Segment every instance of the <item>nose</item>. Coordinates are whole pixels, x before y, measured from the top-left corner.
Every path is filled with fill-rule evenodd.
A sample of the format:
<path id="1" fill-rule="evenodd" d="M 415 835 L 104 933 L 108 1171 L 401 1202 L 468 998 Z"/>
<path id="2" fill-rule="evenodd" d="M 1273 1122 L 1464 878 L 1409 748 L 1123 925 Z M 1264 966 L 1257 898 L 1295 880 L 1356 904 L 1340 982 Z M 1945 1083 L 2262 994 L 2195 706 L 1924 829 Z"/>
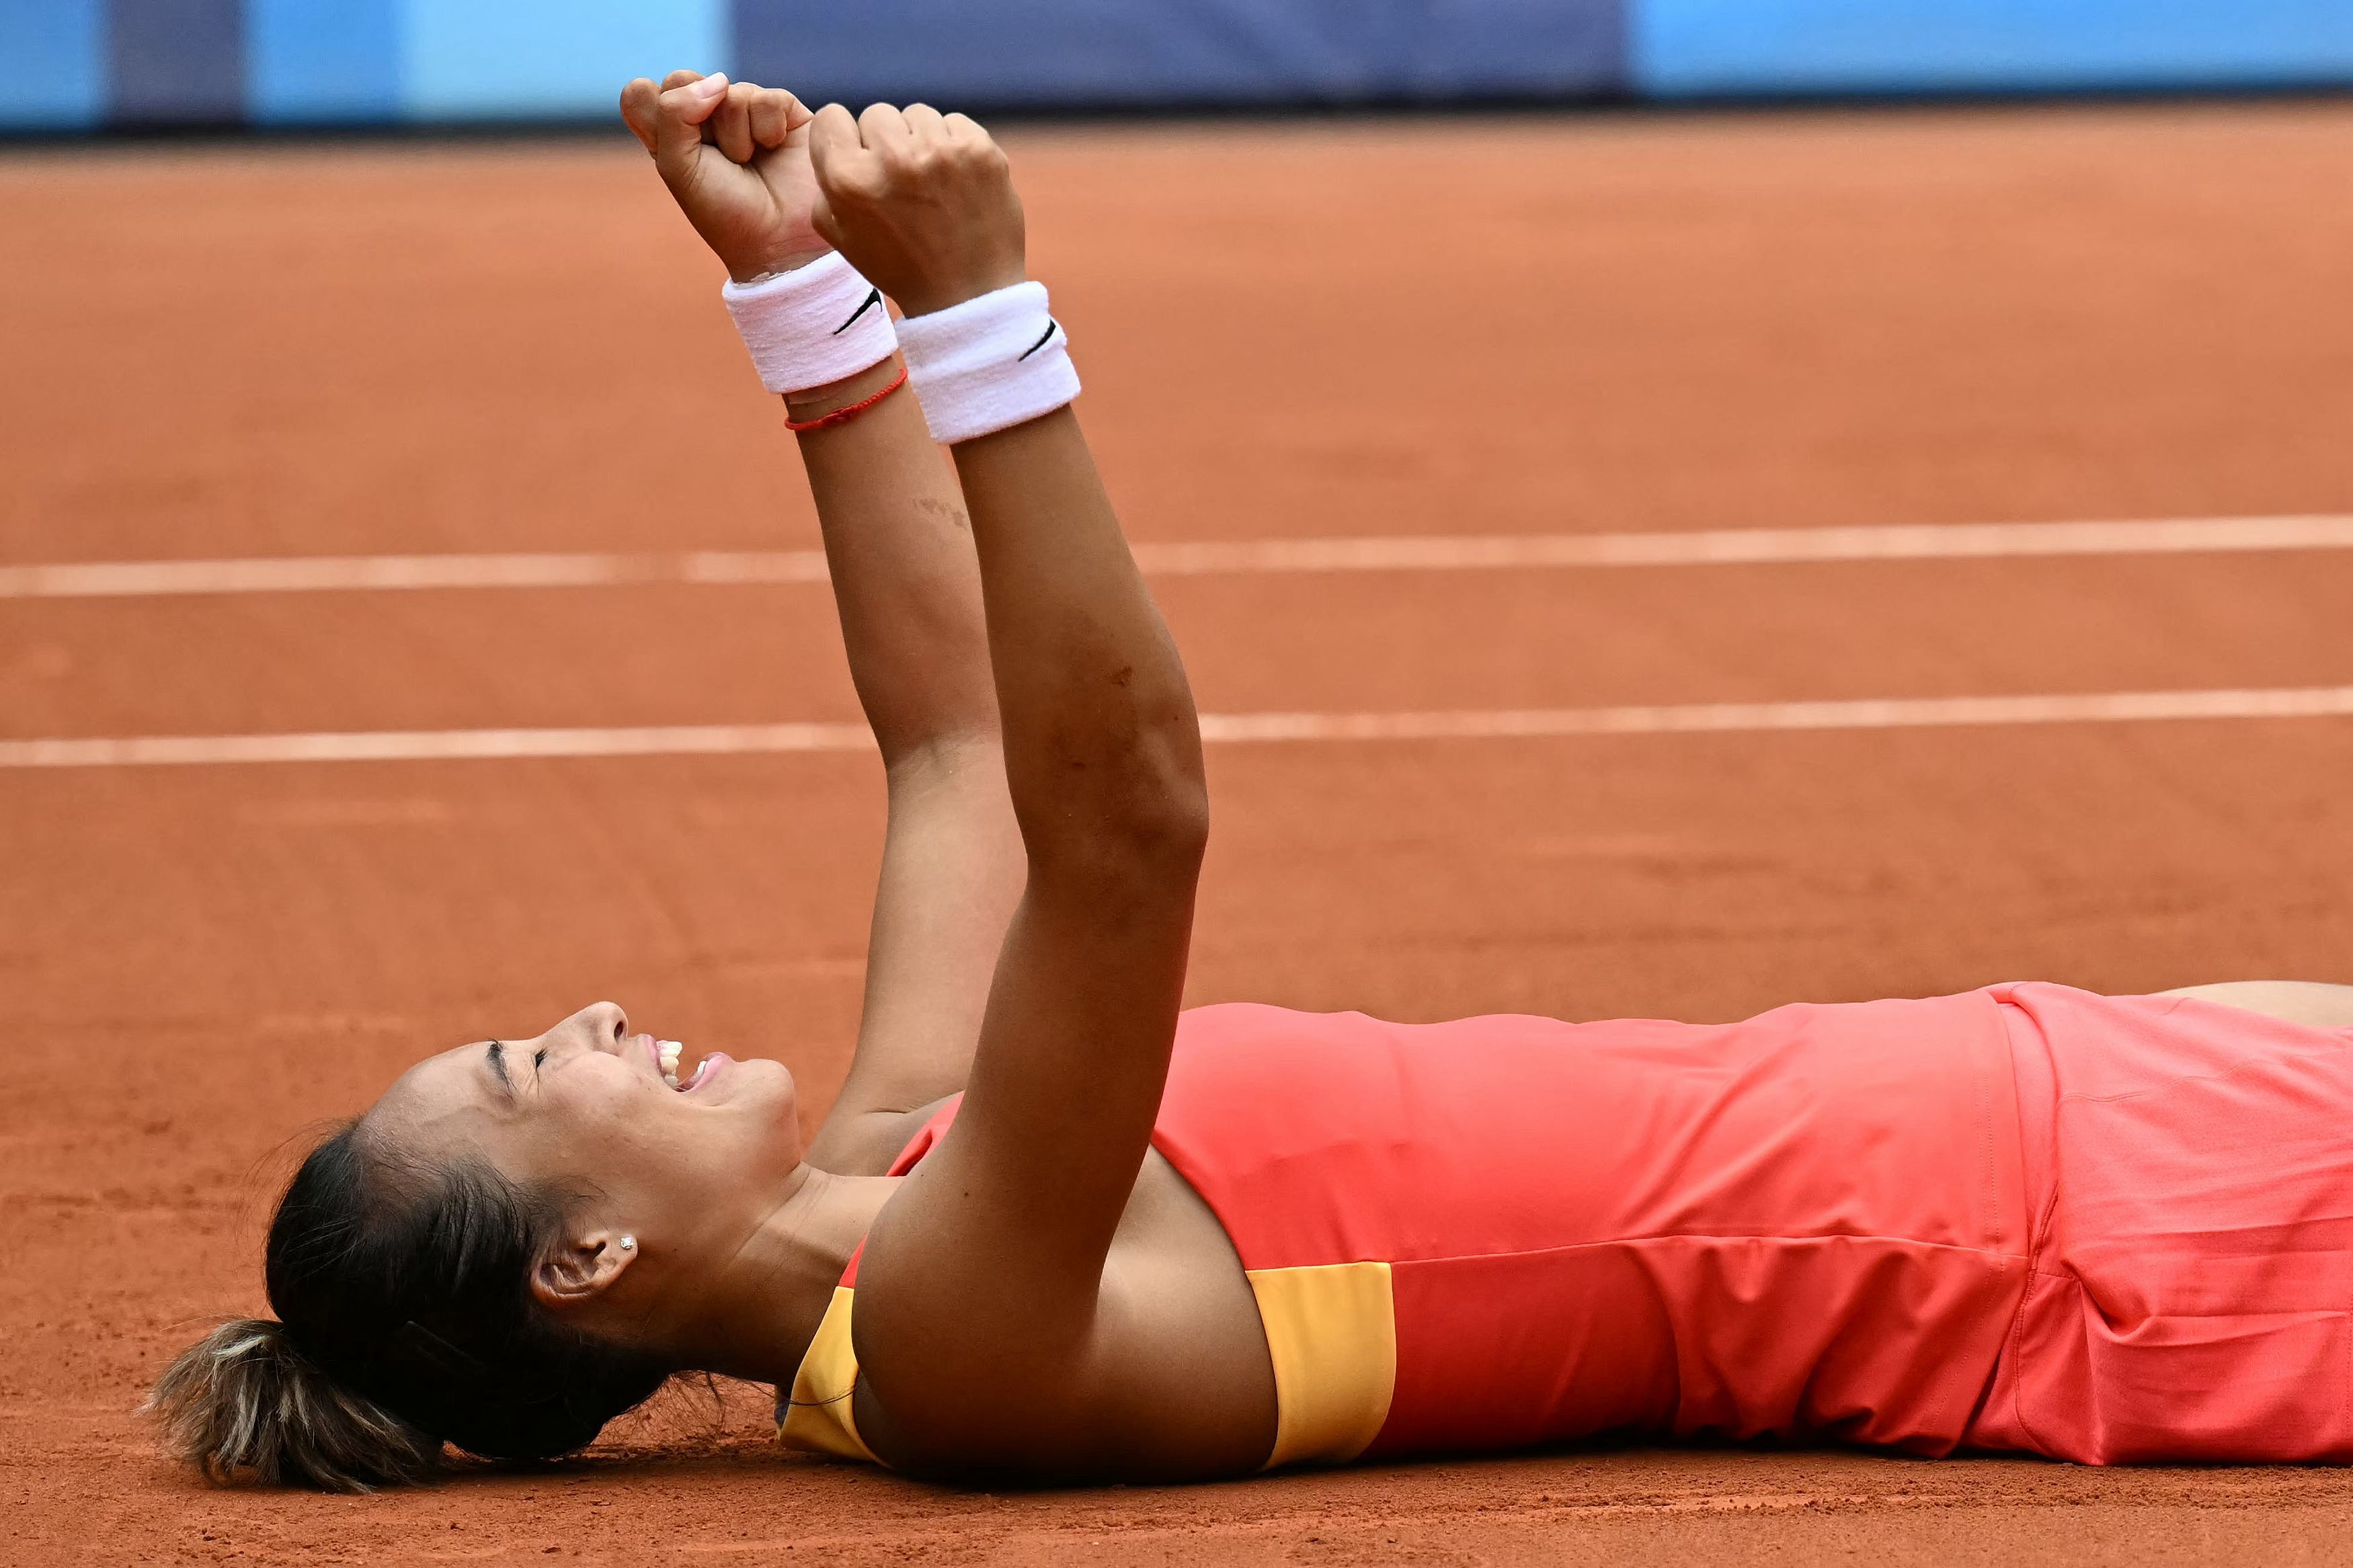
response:
<path id="1" fill-rule="evenodd" d="M 576 1035 L 588 1048 L 608 1053 L 617 1051 L 628 1035 L 628 1016 L 621 1007 L 610 1002 L 600 1002 L 582 1010 L 565 1022 L 562 1032 Z"/>

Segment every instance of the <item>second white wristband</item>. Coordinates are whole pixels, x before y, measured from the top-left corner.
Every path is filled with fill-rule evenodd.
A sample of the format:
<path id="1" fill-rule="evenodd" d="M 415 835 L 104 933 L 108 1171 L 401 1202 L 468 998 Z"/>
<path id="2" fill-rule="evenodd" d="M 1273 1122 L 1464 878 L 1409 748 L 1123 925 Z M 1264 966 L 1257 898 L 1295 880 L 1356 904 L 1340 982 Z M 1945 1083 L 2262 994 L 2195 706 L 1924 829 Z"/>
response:
<path id="1" fill-rule="evenodd" d="M 1068 352 L 1068 334 L 1050 312 L 1047 289 L 1041 283 L 1028 281 L 986 294 L 938 311 L 901 321 L 897 338 L 934 439 L 947 445 L 990 434 L 1045 415 L 1074 400 L 1082 388 Z"/>
<path id="2" fill-rule="evenodd" d="M 847 379 L 891 356 L 898 343 L 881 291 L 838 253 L 830 253 L 805 266 L 743 285 L 729 280 L 722 294 L 767 391 L 783 395 Z"/>

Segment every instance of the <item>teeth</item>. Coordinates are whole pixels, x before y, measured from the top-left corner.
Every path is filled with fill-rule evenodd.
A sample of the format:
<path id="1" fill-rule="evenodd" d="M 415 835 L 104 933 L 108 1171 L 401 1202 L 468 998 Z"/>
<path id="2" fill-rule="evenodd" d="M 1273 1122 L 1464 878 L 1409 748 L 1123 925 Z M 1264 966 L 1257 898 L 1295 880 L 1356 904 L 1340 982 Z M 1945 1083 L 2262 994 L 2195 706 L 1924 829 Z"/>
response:
<path id="1" fill-rule="evenodd" d="M 665 1082 L 674 1089 L 680 1086 L 678 1072 L 682 1053 L 682 1043 L 675 1041 L 657 1041 L 657 1048 L 661 1072 Z"/>

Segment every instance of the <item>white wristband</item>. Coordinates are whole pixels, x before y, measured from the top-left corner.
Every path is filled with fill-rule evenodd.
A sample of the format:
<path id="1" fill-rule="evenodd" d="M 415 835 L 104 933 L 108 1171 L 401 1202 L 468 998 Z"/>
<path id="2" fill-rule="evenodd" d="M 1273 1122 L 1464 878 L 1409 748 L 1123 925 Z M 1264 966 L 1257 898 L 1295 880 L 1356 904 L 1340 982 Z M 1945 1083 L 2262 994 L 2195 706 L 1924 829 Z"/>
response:
<path id="1" fill-rule="evenodd" d="M 1068 353 L 1068 335 L 1049 311 L 1045 286 L 1030 280 L 983 295 L 936 312 L 904 319 L 898 328 L 912 385 L 919 397 L 934 440 L 950 445 L 1001 430 L 1053 411 L 1076 398 L 1082 387 Z"/>
<path id="2" fill-rule="evenodd" d="M 828 253 L 816 262 L 743 286 L 730 279 L 722 295 L 767 391 L 782 395 L 846 379 L 890 357 L 898 344 L 881 293 L 838 253 Z"/>

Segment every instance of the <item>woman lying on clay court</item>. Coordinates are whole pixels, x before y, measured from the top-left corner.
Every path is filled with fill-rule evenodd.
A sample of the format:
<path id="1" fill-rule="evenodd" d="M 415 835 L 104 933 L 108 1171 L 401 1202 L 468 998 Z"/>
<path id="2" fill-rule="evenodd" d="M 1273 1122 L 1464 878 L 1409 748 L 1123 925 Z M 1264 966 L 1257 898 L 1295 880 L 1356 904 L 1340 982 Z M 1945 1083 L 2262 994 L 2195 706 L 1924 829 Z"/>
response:
<path id="1" fill-rule="evenodd" d="M 825 1125 L 804 1144 L 786 1069 L 712 1052 L 679 1082 L 678 1052 L 599 1003 L 534 1038 L 471 1043 L 424 1060 L 302 1163 L 266 1246 L 271 1321 L 231 1321 L 179 1357 L 154 1391 L 169 1447 L 210 1474 L 347 1488 L 422 1479 L 447 1453 L 535 1459 L 575 1450 L 678 1373 L 700 1369 L 777 1384 L 784 1441 L 938 1478 L 994 1483 L 1234 1477 L 1276 1466 L 1541 1444 L 1604 1432 L 2022 1451 L 2087 1462 L 2353 1458 L 2353 989 L 2270 983 L 2123 998 L 2026 983 L 1939 998 L 1786 1007 L 1728 1026 L 1493 1016 L 1421 1027 L 1239 1004 L 1178 1011 L 1208 808 L 1192 700 L 1068 405 L 1080 386 L 1043 288 L 1025 279 L 1023 216 L 1002 153 L 976 124 L 921 107 L 807 112 L 786 93 L 684 73 L 628 87 L 623 110 L 684 212 L 730 270 L 726 301 L 801 441 L 857 686 L 888 768 L 889 821 L 856 1063 Z"/>

